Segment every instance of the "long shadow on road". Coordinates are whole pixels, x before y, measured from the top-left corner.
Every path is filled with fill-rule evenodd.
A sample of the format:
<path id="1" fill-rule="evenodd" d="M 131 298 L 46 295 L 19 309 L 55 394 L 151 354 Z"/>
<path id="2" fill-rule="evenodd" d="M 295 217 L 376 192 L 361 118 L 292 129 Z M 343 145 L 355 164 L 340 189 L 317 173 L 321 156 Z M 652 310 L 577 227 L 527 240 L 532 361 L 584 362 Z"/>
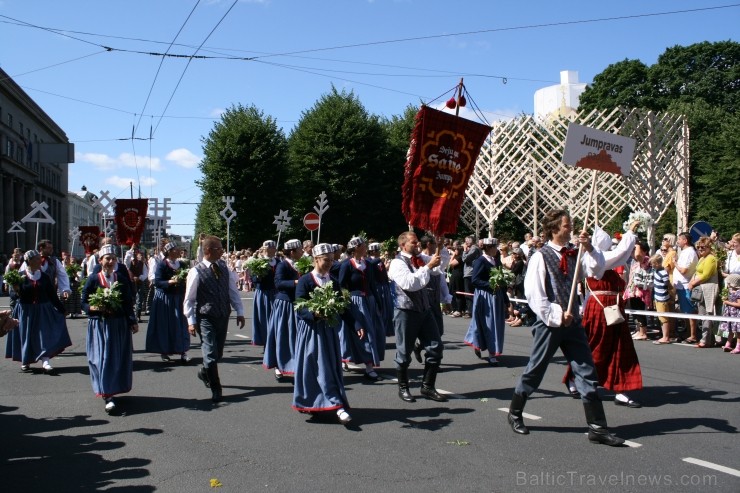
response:
<path id="1" fill-rule="evenodd" d="M 77 432 L 86 427 L 105 425 L 107 421 L 84 416 L 38 419 L 11 413 L 18 408 L 0 406 L 0 461 L 5 472 L 2 481 L 4 491 L 54 491 L 67 490 L 90 491 L 113 491 L 150 492 L 156 489 L 152 486 L 128 486 L 117 488 L 111 486 L 122 480 L 147 477 L 151 473 L 145 468 L 151 460 L 138 458 L 128 458 L 117 460 L 105 460 L 97 451 L 125 448 L 125 437 L 121 436 L 121 440 L 111 441 L 105 438 L 128 433 L 156 434 L 162 431 L 154 429 L 135 429 L 123 432 L 88 433 L 68 434 Z"/>

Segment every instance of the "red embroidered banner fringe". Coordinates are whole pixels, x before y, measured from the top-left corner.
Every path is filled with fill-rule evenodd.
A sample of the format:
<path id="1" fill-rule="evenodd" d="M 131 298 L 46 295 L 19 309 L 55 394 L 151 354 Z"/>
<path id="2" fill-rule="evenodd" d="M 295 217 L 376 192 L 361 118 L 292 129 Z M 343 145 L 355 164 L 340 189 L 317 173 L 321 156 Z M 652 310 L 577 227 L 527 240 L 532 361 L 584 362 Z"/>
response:
<path id="1" fill-rule="evenodd" d="M 129 246 L 135 243 L 139 243 L 146 223 L 146 218 L 148 207 L 148 199 L 116 199 L 115 208 L 116 237 L 119 244 L 125 244 Z"/>
<path id="2" fill-rule="evenodd" d="M 402 211 L 408 223 L 416 228 L 429 231 L 438 236 L 456 232 L 465 191 L 484 141 L 491 131 L 491 127 L 434 109 L 423 105 L 416 116 L 416 123 L 412 132 L 402 191 Z"/>
<path id="3" fill-rule="evenodd" d="M 79 226 L 80 234 L 80 241 L 84 248 L 86 254 L 92 254 L 95 250 L 99 248 L 100 238 L 100 228 L 97 226 Z"/>

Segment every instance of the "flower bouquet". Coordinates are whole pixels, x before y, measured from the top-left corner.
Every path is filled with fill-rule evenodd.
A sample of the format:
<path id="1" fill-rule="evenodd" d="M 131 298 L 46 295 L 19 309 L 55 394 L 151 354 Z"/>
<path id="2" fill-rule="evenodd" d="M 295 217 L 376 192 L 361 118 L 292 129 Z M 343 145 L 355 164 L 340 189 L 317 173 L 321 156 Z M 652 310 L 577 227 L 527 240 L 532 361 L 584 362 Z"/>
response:
<path id="1" fill-rule="evenodd" d="M 336 325 L 339 321 L 339 317 L 347 308 L 352 300 L 348 291 L 343 289 L 338 292 L 334 291 L 333 286 L 333 282 L 329 281 L 324 286 L 318 287 L 309 294 L 309 299 L 296 299 L 294 306 L 295 310 L 299 310 L 303 308 L 307 309 L 320 319 L 326 319 L 331 326 Z"/>
<path id="2" fill-rule="evenodd" d="M 268 259 L 264 258 L 253 257 L 248 259 L 246 263 L 246 268 L 248 269 L 251 276 L 259 278 L 263 277 L 269 270 L 269 263 Z"/>
<path id="3" fill-rule="evenodd" d="M 720 296 L 721 300 L 728 300 L 729 298 L 729 291 L 727 287 L 724 287 L 721 291 Z"/>
<path id="4" fill-rule="evenodd" d="M 312 271 L 313 267 L 313 262 L 311 257 L 307 256 L 304 256 L 295 262 L 294 266 L 297 271 L 302 275 L 304 275 Z"/>
<path id="5" fill-rule="evenodd" d="M 512 284 L 515 278 L 514 274 L 510 270 L 499 267 L 493 267 L 490 272 L 489 282 L 492 289 L 501 289 L 506 290 L 510 284 Z"/>
<path id="6" fill-rule="evenodd" d="M 66 265 L 65 266 L 65 270 L 70 281 L 70 282 L 74 282 L 75 281 L 77 277 L 77 273 L 80 272 L 82 268 L 79 264 L 71 263 Z"/>
<path id="7" fill-rule="evenodd" d="M 80 281 L 79 285 L 77 288 L 80 295 L 82 295 L 82 293 L 86 284 L 87 280 L 86 276 L 80 279 Z"/>
<path id="8" fill-rule="evenodd" d="M 647 212 L 643 211 L 636 211 L 629 214 L 628 218 L 623 224 L 623 228 L 625 232 L 630 231 L 630 225 L 635 221 L 639 221 L 639 225 L 636 232 L 642 234 L 646 234 L 650 227 L 654 224 L 654 220 L 652 218 Z"/>
<path id="9" fill-rule="evenodd" d="M 122 305 L 121 290 L 117 281 L 112 283 L 110 287 L 105 288 L 99 287 L 96 292 L 90 295 L 88 301 L 91 311 L 101 312 L 103 316 L 110 315 L 120 309 Z"/>
<path id="10" fill-rule="evenodd" d="M 19 271 L 15 269 L 10 269 L 4 276 L 4 282 L 15 289 L 22 283 L 22 277 Z"/>
<path id="11" fill-rule="evenodd" d="M 175 271 L 175 275 L 172 277 L 176 279 L 178 283 L 186 281 L 188 276 L 189 268 L 185 267 L 181 265 L 182 266 Z"/>
<path id="12" fill-rule="evenodd" d="M 398 250 L 398 242 L 396 238 L 392 237 L 387 240 L 382 242 L 380 246 L 382 255 L 389 259 L 395 258 L 396 254 Z"/>

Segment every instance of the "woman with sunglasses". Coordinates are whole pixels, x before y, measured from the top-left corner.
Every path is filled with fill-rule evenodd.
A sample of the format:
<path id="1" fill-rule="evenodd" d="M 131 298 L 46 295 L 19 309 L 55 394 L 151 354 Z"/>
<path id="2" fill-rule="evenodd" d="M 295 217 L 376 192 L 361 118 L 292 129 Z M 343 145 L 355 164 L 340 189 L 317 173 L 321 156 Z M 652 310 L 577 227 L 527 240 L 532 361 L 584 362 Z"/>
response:
<path id="1" fill-rule="evenodd" d="M 699 258 L 695 273 L 688 285 L 688 289 L 690 290 L 697 286 L 701 286 L 702 294 L 702 300 L 697 303 L 698 315 L 716 315 L 716 308 L 715 304 L 719 291 L 717 260 L 711 248 L 712 241 L 709 237 L 703 236 L 696 243 L 696 248 Z M 702 338 L 696 346 L 698 348 L 711 348 L 716 346 L 715 335 L 713 329 L 713 322 L 709 320 L 701 320 Z"/>

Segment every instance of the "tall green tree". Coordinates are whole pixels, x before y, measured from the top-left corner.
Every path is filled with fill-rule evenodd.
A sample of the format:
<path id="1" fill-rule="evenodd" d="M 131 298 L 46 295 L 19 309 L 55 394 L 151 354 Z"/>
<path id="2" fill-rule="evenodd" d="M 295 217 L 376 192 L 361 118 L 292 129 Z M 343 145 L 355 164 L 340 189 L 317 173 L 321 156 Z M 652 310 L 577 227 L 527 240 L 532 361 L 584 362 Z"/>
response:
<path id="1" fill-rule="evenodd" d="M 239 104 L 228 109 L 207 136 L 202 139 L 204 157 L 199 166 L 204 177 L 197 182 L 203 192 L 202 204 L 198 207 L 196 222 L 196 234 L 202 232 L 226 236 L 226 221 L 218 214 L 225 206 L 222 196 L 234 196 L 235 200 L 231 207 L 237 213 L 230 226 L 231 244 L 239 248 L 259 245 L 266 239 L 275 238 L 274 216 L 281 209 L 288 209 L 290 201 L 286 185 L 288 153 L 287 139 L 273 117 L 267 116 L 253 105 L 246 107 Z"/>
<path id="2" fill-rule="evenodd" d="M 289 138 L 290 185 L 294 195 L 292 214 L 301 217 L 312 210 L 320 193 L 326 191 L 329 209 L 323 216 L 321 230 L 321 242 L 345 243 L 361 229 L 378 238 L 384 238 L 400 229 L 394 223 L 400 217 L 400 191 L 391 195 L 391 190 L 400 190 L 403 162 L 392 162 L 387 133 L 378 117 L 368 113 L 355 95 L 332 87 L 331 91 L 319 98 L 312 108 L 304 112 Z"/>
<path id="3" fill-rule="evenodd" d="M 690 174 L 691 180 L 690 221 L 706 220 L 726 236 L 740 229 L 739 219 L 733 203 L 727 199 L 735 193 L 737 183 L 733 178 L 740 167 L 740 155 L 737 151 L 737 117 L 740 100 L 740 42 L 725 41 L 716 43 L 704 42 L 684 47 L 676 46 L 667 49 L 658 59 L 657 63 L 649 67 L 637 60 L 627 60 L 611 65 L 594 78 L 594 83 L 586 89 L 580 99 L 580 110 L 607 109 L 617 106 L 639 107 L 685 115 L 690 131 Z"/>

